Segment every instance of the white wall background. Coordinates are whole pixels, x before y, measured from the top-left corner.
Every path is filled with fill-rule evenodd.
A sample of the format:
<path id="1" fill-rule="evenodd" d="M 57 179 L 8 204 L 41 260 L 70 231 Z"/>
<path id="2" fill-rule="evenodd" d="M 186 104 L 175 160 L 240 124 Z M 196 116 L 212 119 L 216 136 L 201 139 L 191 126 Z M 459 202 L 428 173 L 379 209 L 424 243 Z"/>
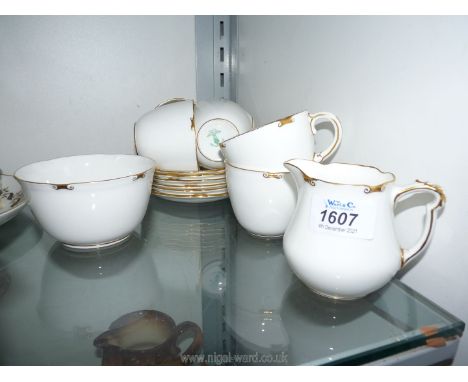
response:
<path id="1" fill-rule="evenodd" d="M 10 17 L 0 17 L 0 166 L 6 174 L 27 163 L 63 156 L 92 153 L 133 153 L 133 124 L 142 115 L 167 98 L 178 97 L 194 98 L 196 86 L 195 71 L 195 44 L 194 17 Z"/>
<path id="2" fill-rule="evenodd" d="M 252 17 L 244 16 L 239 18 L 239 53 L 240 71 L 238 89 L 238 101 L 253 114 L 259 124 L 303 110 L 333 112 L 341 118 L 344 132 L 342 146 L 333 160 L 370 164 L 395 173 L 400 184 L 407 184 L 417 178 L 438 183 L 444 187 L 449 201 L 440 217 L 431 243 L 422 260 L 406 273 L 402 279 L 411 286 L 468 323 L 468 245 L 466 240 L 468 213 L 468 204 L 465 199 L 468 186 L 468 129 L 465 114 L 468 103 L 468 17 Z M 416 207 L 398 214 L 397 229 L 403 245 L 410 246 L 421 232 L 423 217 L 423 206 Z M 468 364 L 468 336 L 465 335 L 456 360 L 456 364 Z M 319 139 L 319 145 L 323 147 L 327 138 L 325 133 Z"/>

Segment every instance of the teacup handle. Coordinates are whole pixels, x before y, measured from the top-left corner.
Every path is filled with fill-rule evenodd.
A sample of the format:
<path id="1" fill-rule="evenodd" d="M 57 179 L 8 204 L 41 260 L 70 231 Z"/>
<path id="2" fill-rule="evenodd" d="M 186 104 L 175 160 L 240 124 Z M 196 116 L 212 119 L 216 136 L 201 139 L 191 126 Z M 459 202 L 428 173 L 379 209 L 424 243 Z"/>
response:
<path id="1" fill-rule="evenodd" d="M 435 199 L 426 205 L 426 216 L 424 229 L 420 238 L 411 248 L 405 249 L 401 248 L 401 267 L 404 266 L 424 249 L 429 241 L 435 222 L 435 211 L 445 205 L 446 199 L 445 193 L 440 186 L 417 180 L 413 185 L 402 187 L 395 186 L 392 191 L 393 204 L 396 205 L 401 198 L 406 195 L 419 193 L 428 192 L 434 195 Z"/>
<path id="2" fill-rule="evenodd" d="M 187 332 L 191 332 L 193 336 L 193 341 L 188 347 L 181 355 L 192 355 L 197 354 L 201 347 L 203 343 L 203 335 L 201 330 L 198 325 L 190 321 L 186 321 L 179 324 L 175 327 L 173 336 L 175 341 L 177 341 L 177 338 Z"/>
<path id="3" fill-rule="evenodd" d="M 341 124 L 339 120 L 334 114 L 327 112 L 320 112 L 312 114 L 309 113 L 310 123 L 311 128 L 314 135 L 317 135 L 316 124 L 319 120 L 327 120 L 331 122 L 333 126 L 334 130 L 334 139 L 328 148 L 319 153 L 315 153 L 313 160 L 317 162 L 321 162 L 326 159 L 336 151 L 339 146 L 341 142 L 342 133 L 342 129 Z"/>

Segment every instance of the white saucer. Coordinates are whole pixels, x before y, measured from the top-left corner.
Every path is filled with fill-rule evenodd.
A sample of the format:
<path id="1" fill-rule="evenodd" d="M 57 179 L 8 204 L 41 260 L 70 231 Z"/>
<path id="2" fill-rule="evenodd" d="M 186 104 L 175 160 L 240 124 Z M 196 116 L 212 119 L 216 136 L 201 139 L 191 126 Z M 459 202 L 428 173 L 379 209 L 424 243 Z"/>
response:
<path id="1" fill-rule="evenodd" d="M 195 203 L 204 203 L 213 202 L 226 199 L 229 197 L 228 194 L 222 195 L 224 196 L 202 197 L 179 197 L 169 196 L 156 192 L 153 191 L 153 195 L 154 195 L 162 199 L 175 202 L 190 203 L 194 204 Z"/>
<path id="2" fill-rule="evenodd" d="M 13 176 L 7 175 L 0 175 L 0 226 L 16 216 L 27 203 L 27 199 L 24 195 L 20 184 Z"/>
<path id="3" fill-rule="evenodd" d="M 189 197 L 193 196 L 196 197 L 200 197 L 201 194 L 203 197 L 220 196 L 223 194 L 227 194 L 228 192 L 227 188 L 223 187 L 218 189 L 208 190 L 204 189 L 200 190 L 180 190 L 182 191 L 168 190 L 155 186 L 154 185 L 152 189 L 153 193 L 164 194 L 165 196 L 184 197 Z"/>

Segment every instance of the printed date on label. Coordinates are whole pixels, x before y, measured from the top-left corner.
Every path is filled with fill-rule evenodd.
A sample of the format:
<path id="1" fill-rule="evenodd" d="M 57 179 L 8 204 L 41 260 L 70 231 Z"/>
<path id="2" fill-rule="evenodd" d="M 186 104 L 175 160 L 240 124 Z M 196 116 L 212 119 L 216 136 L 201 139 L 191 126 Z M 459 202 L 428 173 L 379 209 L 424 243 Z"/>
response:
<path id="1" fill-rule="evenodd" d="M 340 225 L 345 225 L 347 222 L 349 227 L 351 227 L 353 223 L 359 215 L 360 214 L 343 212 L 339 213 L 336 211 L 331 211 L 331 212 L 327 209 L 324 210 L 319 213 L 323 216 L 322 217 L 321 221 L 324 222 L 327 220 L 330 224 L 334 224 L 337 223 Z"/>

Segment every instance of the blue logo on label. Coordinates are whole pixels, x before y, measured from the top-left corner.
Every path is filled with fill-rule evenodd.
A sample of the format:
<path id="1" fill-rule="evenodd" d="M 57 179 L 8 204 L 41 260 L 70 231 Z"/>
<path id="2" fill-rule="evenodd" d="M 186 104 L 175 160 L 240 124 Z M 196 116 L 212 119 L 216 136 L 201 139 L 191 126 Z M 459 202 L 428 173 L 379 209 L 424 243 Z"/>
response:
<path id="1" fill-rule="evenodd" d="M 333 199 L 327 199 L 325 202 L 325 207 L 328 208 L 343 210 L 353 210 L 357 207 L 356 206 L 353 202 L 349 201 L 350 202 L 343 202 L 339 200 Z"/>

